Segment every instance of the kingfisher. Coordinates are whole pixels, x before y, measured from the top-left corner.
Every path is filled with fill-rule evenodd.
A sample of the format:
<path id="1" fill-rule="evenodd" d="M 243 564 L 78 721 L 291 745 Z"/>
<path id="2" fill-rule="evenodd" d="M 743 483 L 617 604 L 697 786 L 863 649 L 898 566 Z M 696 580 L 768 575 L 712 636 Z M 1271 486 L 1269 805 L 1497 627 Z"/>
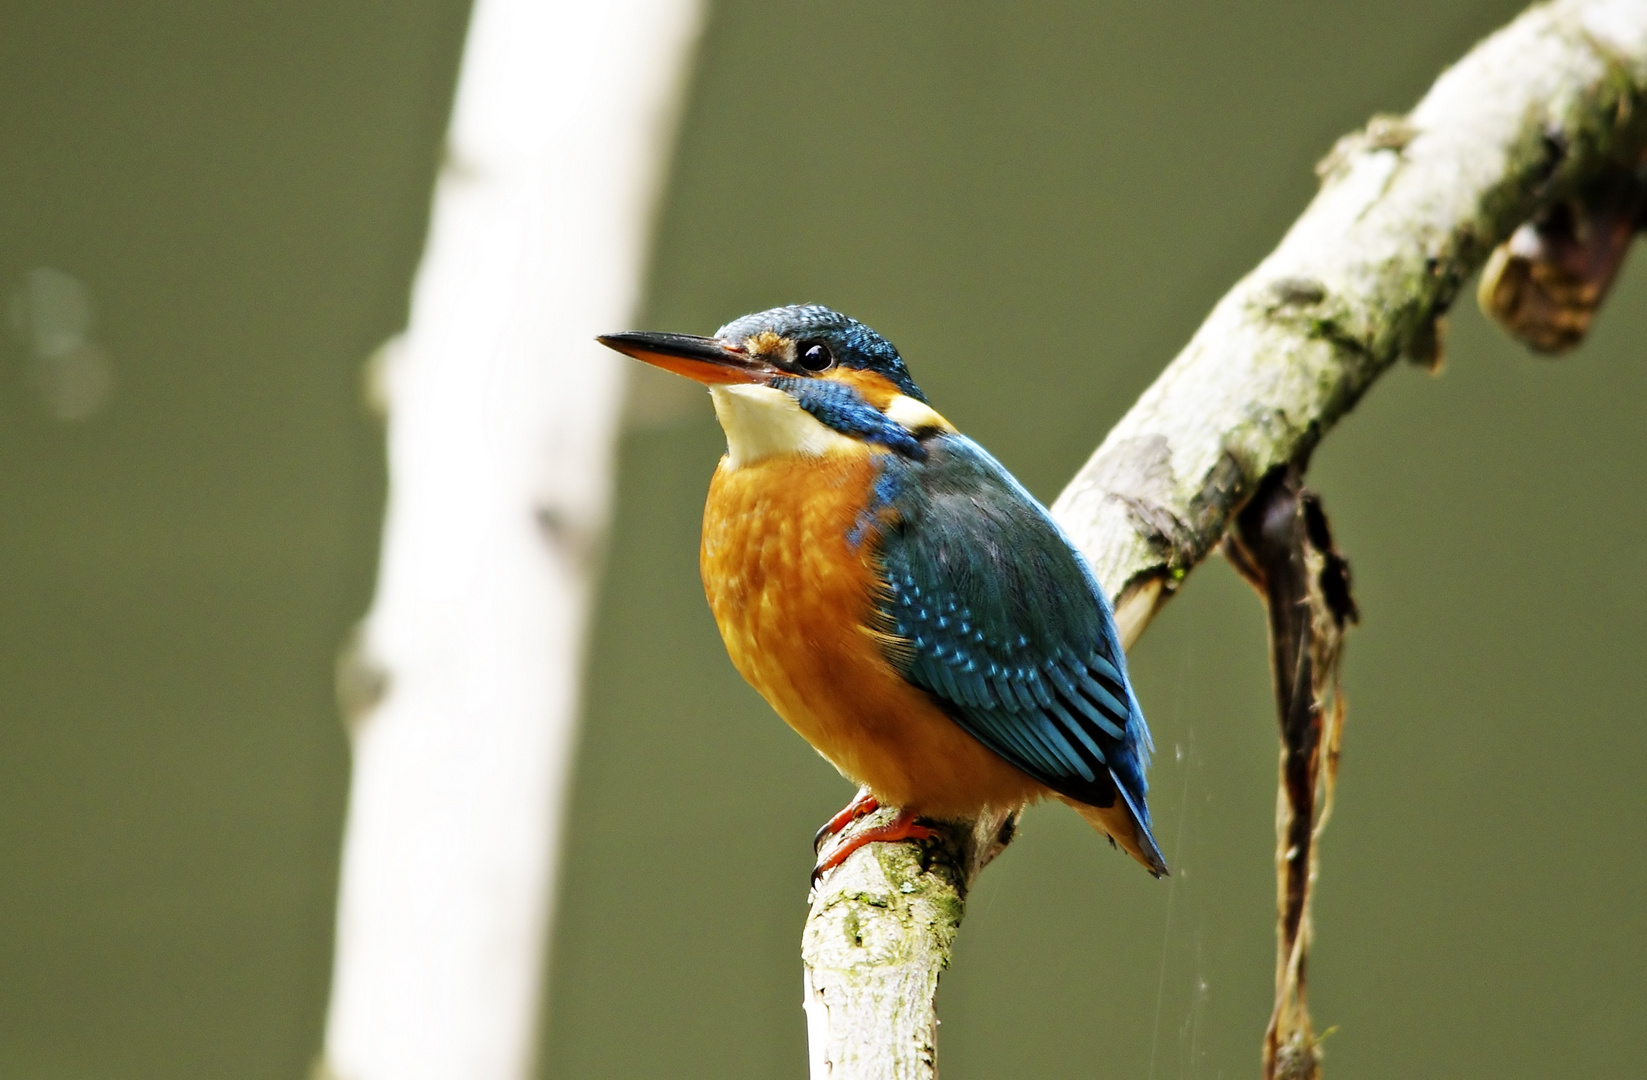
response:
<path id="1" fill-rule="evenodd" d="M 619 352 L 707 385 L 728 446 L 711 480 L 703 521 L 699 567 L 710 606 L 734 666 L 781 717 L 861 790 L 819 833 L 815 880 L 866 843 L 931 838 L 933 823 L 1054 798 L 1063 801 L 1158 878 L 1168 869 L 1150 829 L 1146 775 L 1152 744 L 1106 595 L 1078 550 L 1046 510 L 996 459 L 931 407 L 893 344 L 864 324 L 821 305 L 777 307 L 734 320 L 711 337 L 649 332 L 616 333 L 597 340 Z M 884 806 L 897 812 L 884 824 L 843 835 L 846 825 Z"/>

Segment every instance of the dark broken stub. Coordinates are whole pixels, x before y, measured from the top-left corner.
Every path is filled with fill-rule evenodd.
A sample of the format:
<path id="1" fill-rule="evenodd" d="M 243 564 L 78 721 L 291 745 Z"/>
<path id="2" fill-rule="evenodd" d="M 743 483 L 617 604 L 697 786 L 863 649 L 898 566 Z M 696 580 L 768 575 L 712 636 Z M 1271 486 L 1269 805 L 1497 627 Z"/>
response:
<path id="1" fill-rule="evenodd" d="M 1281 737 L 1280 785 L 1283 796 L 1277 822 L 1278 924 L 1275 1004 L 1263 1047 L 1264 1080 L 1316 1080 L 1320 1072 L 1319 1040 L 1312 1028 L 1306 1000 L 1306 962 L 1311 931 L 1310 897 L 1317 866 L 1317 843 L 1329 809 L 1336 773 L 1344 710 L 1338 679 L 1343 633 L 1359 616 L 1351 591 L 1348 562 L 1335 550 L 1321 500 L 1302 484 L 1303 467 L 1295 464 L 1271 471 L 1223 540 L 1225 556 L 1263 597 L 1269 617 L 1272 671 Z"/>
<path id="2" fill-rule="evenodd" d="M 1647 179 L 1641 171 L 1645 165 L 1633 169 L 1620 166 L 1603 174 L 1573 197 L 1548 205 L 1496 249 L 1484 269 L 1476 298 L 1483 311 L 1515 338 L 1536 351 L 1553 355 L 1568 351 L 1583 340 L 1603 299 L 1622 267 L 1635 233 L 1643 227 L 1647 204 Z"/>

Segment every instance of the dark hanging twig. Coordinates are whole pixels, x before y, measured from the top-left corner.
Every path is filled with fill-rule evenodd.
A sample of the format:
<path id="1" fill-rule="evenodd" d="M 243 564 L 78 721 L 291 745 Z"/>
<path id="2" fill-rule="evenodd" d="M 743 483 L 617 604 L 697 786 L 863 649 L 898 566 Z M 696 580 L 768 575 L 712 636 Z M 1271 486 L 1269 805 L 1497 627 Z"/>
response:
<path id="1" fill-rule="evenodd" d="M 1317 842 L 1331 804 L 1344 711 L 1338 679 L 1343 633 L 1358 615 L 1350 590 L 1349 565 L 1333 546 L 1328 523 L 1318 497 L 1303 485 L 1303 466 L 1294 464 L 1273 470 L 1238 517 L 1223 546 L 1228 559 L 1264 598 L 1269 617 L 1272 670 L 1281 737 L 1280 783 L 1277 816 L 1278 925 L 1275 1005 L 1264 1041 L 1264 1080 L 1312 1080 L 1319 1075 L 1319 1040 L 1311 1025 L 1306 998 L 1306 964 L 1311 931 L 1310 900 L 1318 869 Z"/>

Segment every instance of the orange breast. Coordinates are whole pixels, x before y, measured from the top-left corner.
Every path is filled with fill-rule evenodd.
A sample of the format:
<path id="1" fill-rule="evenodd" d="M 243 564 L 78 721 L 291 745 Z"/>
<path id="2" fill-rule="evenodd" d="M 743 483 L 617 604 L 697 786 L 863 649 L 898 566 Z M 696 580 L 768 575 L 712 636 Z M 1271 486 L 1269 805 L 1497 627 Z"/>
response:
<path id="1" fill-rule="evenodd" d="M 965 733 L 925 693 L 902 678 L 887 661 L 871 622 L 878 581 L 868 542 L 857 548 L 848 541 L 877 472 L 871 453 L 824 457 L 773 457 L 733 470 L 724 459 L 712 482 L 704 519 L 700 565 L 708 599 L 734 665 L 776 711 L 849 779 L 868 786 L 881 801 L 937 817 L 973 814 L 984 806 L 1014 806 L 1047 794 L 1044 788 Z"/>

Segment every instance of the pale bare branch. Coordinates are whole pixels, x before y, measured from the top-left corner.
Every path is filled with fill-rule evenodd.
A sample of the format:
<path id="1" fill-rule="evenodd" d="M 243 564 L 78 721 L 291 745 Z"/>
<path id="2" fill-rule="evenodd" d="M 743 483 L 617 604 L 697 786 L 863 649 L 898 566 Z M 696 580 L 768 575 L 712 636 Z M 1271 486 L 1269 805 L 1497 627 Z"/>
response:
<path id="1" fill-rule="evenodd" d="M 1343 138 L 1320 166 L 1322 189 L 1273 253 L 1223 298 L 1190 342 L 1118 424 L 1052 507 L 1117 602 L 1118 618 L 1129 645 L 1195 566 L 1219 545 L 1233 516 L 1272 470 L 1304 461 L 1321 438 L 1400 357 L 1433 366 L 1441 356 L 1441 319 L 1468 279 L 1518 226 L 1619 163 L 1635 163 L 1647 118 L 1647 9 L 1639 0 L 1565 0 L 1535 7 L 1480 44 L 1438 80 L 1417 107 L 1404 117 L 1377 117 L 1362 131 Z M 925 857 L 871 844 L 822 881 L 806 931 L 806 985 L 814 1080 L 903 1080 L 937 1075 L 932 994 L 960 920 L 967 887 L 983 862 L 964 839 L 979 832 L 967 823 Z"/>
<path id="2" fill-rule="evenodd" d="M 524 1080 L 532 1071 L 549 911 L 578 701 L 583 636 L 609 503 L 622 369 L 592 338 L 630 320 L 677 95 L 698 20 L 698 0 L 608 0 L 597 5 L 481 0 L 474 5 L 447 147 L 407 330 L 375 366 L 388 421 L 390 491 L 376 597 L 342 668 L 340 683 L 351 719 L 354 765 L 343 857 L 335 964 L 321 1075 L 349 1080 Z"/>

